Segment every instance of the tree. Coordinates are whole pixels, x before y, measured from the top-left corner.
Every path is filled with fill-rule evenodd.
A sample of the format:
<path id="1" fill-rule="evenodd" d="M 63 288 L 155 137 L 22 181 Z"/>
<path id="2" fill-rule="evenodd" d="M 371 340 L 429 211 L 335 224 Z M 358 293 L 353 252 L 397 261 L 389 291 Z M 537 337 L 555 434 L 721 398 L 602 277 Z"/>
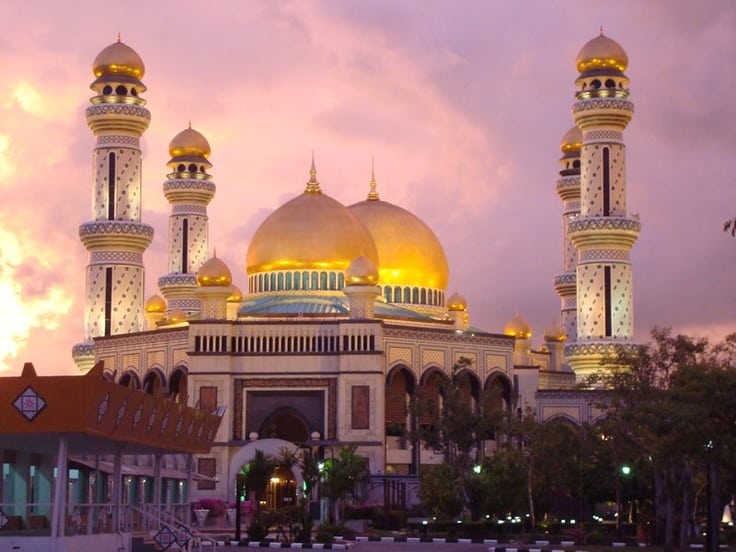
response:
<path id="1" fill-rule="evenodd" d="M 420 487 L 418 495 L 423 505 L 429 513 L 441 520 L 451 520 L 461 513 L 464 505 L 464 499 L 459 474 L 453 466 L 447 463 L 423 466 L 420 475 Z"/>
<path id="2" fill-rule="evenodd" d="M 723 227 L 724 232 L 728 232 L 730 231 L 732 235 L 736 237 L 736 218 L 735 218 L 727 220 L 724 224 L 724 229 Z"/>
<path id="3" fill-rule="evenodd" d="M 736 335 L 729 336 L 724 343 L 711 346 L 706 339 L 695 339 L 682 335 L 672 336 L 670 329 L 654 328 L 652 332 L 653 343 L 630 350 L 622 350 L 614 357 L 606 361 L 605 370 L 596 375 L 595 382 L 608 389 L 602 392 L 601 406 L 607 410 L 606 429 L 618 447 L 628 446 L 632 454 L 638 453 L 640 462 L 649 463 L 653 473 L 655 517 L 655 541 L 670 551 L 674 544 L 675 521 L 678 516 L 682 520 L 678 543 L 683 550 L 687 545 L 692 527 L 694 498 L 693 487 L 698 474 L 707 472 L 711 487 L 711 500 L 717 500 L 719 493 L 717 476 L 721 466 L 732 464 L 736 430 L 735 409 L 736 370 L 734 366 L 736 346 Z M 708 532 L 711 538 L 717 540 L 718 530 L 715 524 Z M 711 547 L 718 544 L 710 541 Z"/>
<path id="4" fill-rule="evenodd" d="M 260 511 L 260 502 L 267 487 L 274 470 L 278 464 L 272 457 L 268 456 L 261 450 L 257 449 L 253 458 L 242 470 L 245 475 L 245 484 L 250 498 L 252 491 L 256 507 L 255 511 L 257 515 Z"/>
<path id="5" fill-rule="evenodd" d="M 345 502 L 350 499 L 363 499 L 364 485 L 370 477 L 367 459 L 356 453 L 357 449 L 355 445 L 344 447 L 339 451 L 338 456 L 325 460 L 322 475 L 322 488 L 330 503 L 330 516 L 332 524 L 341 521 Z"/>

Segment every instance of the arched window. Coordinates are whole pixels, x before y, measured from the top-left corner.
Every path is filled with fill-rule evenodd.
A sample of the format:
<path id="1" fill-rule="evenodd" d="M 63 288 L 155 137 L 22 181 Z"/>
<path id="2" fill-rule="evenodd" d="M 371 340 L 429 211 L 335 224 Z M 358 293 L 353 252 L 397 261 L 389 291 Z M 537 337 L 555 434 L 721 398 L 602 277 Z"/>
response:
<path id="1" fill-rule="evenodd" d="M 310 289 L 309 282 L 309 274 L 307 271 L 303 271 L 305 272 L 302 272 L 302 289 L 304 290 L 308 290 Z"/>
<path id="2" fill-rule="evenodd" d="M 292 288 L 292 273 L 288 271 L 285 275 L 285 289 L 287 290 L 291 290 Z"/>
<path id="3" fill-rule="evenodd" d="M 284 288 L 284 273 L 280 272 L 277 277 L 278 282 L 277 285 L 277 290 L 281 292 Z"/>
<path id="4" fill-rule="evenodd" d="M 408 287 L 404 287 L 403 294 L 403 302 L 406 303 L 410 303 L 411 301 L 411 289 Z"/>
<path id="5" fill-rule="evenodd" d="M 276 284 L 276 275 L 275 273 L 271 273 L 270 276 L 270 289 L 271 291 L 275 291 L 277 289 Z"/>
<path id="6" fill-rule="evenodd" d="M 342 290 L 345 286 L 344 277 L 344 273 L 339 273 L 338 276 L 338 289 Z"/>
<path id="7" fill-rule="evenodd" d="M 399 286 L 395 286 L 394 291 L 394 302 L 398 303 L 402 302 L 402 294 L 401 289 Z"/>
<path id="8" fill-rule="evenodd" d="M 426 305 L 427 303 L 427 290 L 423 288 L 421 290 L 421 298 L 420 300 L 421 304 Z"/>
<path id="9" fill-rule="evenodd" d="M 336 276 L 335 272 L 330 272 L 329 277 L 329 290 L 333 290 L 337 289 L 336 284 Z"/>
<path id="10" fill-rule="evenodd" d="M 328 289 L 327 282 L 327 273 L 325 272 L 321 272 L 320 275 L 320 285 L 319 289 L 324 290 Z"/>
<path id="11" fill-rule="evenodd" d="M 385 298 L 388 303 L 392 302 L 392 289 L 390 286 L 386 286 L 384 289 Z"/>
<path id="12" fill-rule="evenodd" d="M 318 274 L 316 271 L 311 273 L 311 289 L 315 290 L 319 290 Z"/>
<path id="13" fill-rule="evenodd" d="M 300 290 L 301 288 L 301 281 L 300 274 L 299 272 L 295 272 L 293 273 L 294 283 L 294 289 L 296 290 Z"/>
<path id="14" fill-rule="evenodd" d="M 412 290 L 412 303 L 417 304 L 419 303 L 419 292 L 418 288 L 414 287 Z"/>

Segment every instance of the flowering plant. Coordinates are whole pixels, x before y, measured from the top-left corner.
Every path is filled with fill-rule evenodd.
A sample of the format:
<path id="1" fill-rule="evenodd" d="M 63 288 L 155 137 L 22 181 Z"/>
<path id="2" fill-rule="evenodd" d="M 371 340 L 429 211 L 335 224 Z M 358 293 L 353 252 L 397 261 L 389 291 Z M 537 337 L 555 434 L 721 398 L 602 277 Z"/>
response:
<path id="1" fill-rule="evenodd" d="M 223 500 L 215 498 L 203 498 L 194 503 L 194 509 L 205 509 L 209 510 L 208 517 L 217 517 L 225 514 L 227 508 L 225 503 Z"/>

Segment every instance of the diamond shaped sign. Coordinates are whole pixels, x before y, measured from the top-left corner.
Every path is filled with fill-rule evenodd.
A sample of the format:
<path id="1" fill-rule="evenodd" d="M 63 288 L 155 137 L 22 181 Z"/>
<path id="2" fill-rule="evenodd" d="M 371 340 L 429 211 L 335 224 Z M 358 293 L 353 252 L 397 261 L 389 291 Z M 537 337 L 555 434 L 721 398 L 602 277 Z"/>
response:
<path id="1" fill-rule="evenodd" d="M 9 520 L 8 516 L 1 510 L 0 511 L 0 529 L 2 529 L 8 524 Z"/>
<path id="2" fill-rule="evenodd" d="M 188 527 L 184 526 L 185 525 L 180 525 L 177 530 L 176 535 L 176 540 L 177 544 L 181 547 L 185 547 L 191 539 L 191 533 Z"/>
<path id="3" fill-rule="evenodd" d="M 153 538 L 156 542 L 163 550 L 167 550 L 171 545 L 177 542 L 177 538 L 173 531 L 167 526 L 163 526 L 156 534 Z"/>
<path id="4" fill-rule="evenodd" d="M 46 402 L 30 385 L 19 395 L 13 403 L 15 407 L 28 421 L 32 421 L 46 406 Z"/>

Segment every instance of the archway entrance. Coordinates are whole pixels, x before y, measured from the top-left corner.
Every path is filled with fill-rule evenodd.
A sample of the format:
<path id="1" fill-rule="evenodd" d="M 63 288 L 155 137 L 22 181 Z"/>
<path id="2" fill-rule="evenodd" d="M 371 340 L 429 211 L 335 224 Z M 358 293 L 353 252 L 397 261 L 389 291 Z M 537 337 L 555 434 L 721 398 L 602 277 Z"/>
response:
<path id="1" fill-rule="evenodd" d="M 273 510 L 296 504 L 296 479 L 293 473 L 287 468 L 281 466 L 276 468 L 272 474 L 266 492 L 265 503 L 261 506 L 268 510 Z"/>
<path id="2" fill-rule="evenodd" d="M 295 443 L 305 443 L 309 438 L 309 431 L 307 422 L 300 414 L 297 410 L 287 407 L 277 409 L 273 412 L 265 419 L 258 432 L 261 438 L 274 438 L 281 439 Z"/>

